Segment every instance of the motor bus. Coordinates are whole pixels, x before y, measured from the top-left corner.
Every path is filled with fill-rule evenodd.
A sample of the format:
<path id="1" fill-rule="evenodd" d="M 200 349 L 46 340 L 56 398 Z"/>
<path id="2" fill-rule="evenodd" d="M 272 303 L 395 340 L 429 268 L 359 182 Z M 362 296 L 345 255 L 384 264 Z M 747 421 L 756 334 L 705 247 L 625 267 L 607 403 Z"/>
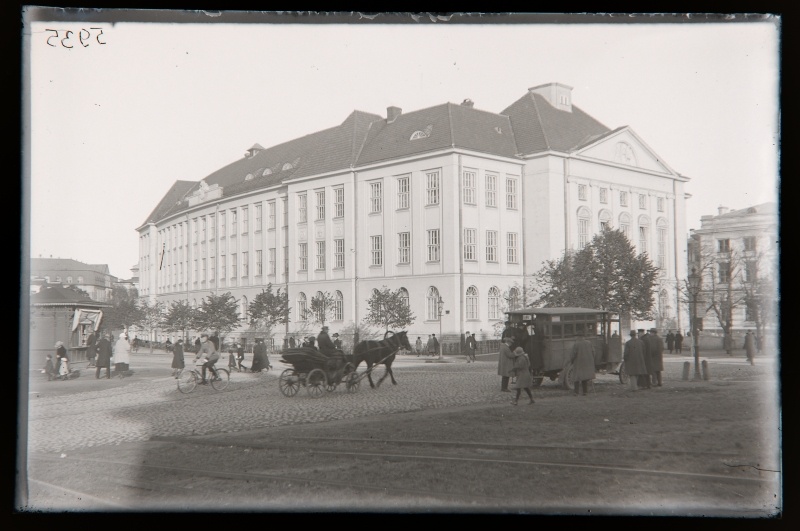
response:
<path id="1" fill-rule="evenodd" d="M 523 348 L 529 355 L 535 386 L 540 386 L 545 377 L 557 382 L 565 388 L 572 388 L 574 381 L 574 369 L 569 361 L 573 347 L 577 339 L 583 335 L 593 344 L 595 353 L 595 368 L 597 373 L 618 375 L 620 383 L 627 383 L 628 379 L 622 361 L 622 341 L 619 325 L 619 318 L 609 311 L 577 307 L 529 308 L 506 311 L 506 321 L 524 328 L 528 335 Z"/>

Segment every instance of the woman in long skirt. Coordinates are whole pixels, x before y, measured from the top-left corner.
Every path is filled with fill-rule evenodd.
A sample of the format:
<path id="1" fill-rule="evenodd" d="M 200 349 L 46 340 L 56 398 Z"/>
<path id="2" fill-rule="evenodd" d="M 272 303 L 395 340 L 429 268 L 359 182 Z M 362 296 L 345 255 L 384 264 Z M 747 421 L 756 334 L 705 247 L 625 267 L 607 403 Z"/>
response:
<path id="1" fill-rule="evenodd" d="M 517 347 L 513 352 L 514 356 L 514 370 L 516 377 L 515 383 L 511 387 L 516 390 L 516 396 L 511 402 L 512 405 L 517 405 L 522 391 L 524 389 L 529 398 L 529 405 L 535 402 L 532 395 L 531 389 L 533 385 L 533 379 L 530 370 L 530 363 L 526 354 L 521 347 Z"/>
<path id="2" fill-rule="evenodd" d="M 178 339 L 175 344 L 173 348 L 173 358 L 171 367 L 173 368 L 172 375 L 176 378 L 178 378 L 185 366 L 184 356 L 183 341 L 182 339 Z"/>

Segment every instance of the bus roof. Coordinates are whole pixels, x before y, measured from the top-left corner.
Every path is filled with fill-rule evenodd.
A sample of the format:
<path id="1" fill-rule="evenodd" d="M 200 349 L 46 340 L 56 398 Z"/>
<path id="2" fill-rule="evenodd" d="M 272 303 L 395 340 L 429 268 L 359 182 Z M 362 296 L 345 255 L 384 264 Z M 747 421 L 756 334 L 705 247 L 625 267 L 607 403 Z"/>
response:
<path id="1" fill-rule="evenodd" d="M 559 315 L 601 313 L 612 314 L 613 312 L 606 310 L 604 310 L 576 307 L 564 307 L 542 308 L 536 308 L 530 307 L 521 309 L 507 311 L 506 314 L 510 315 L 531 314 L 554 315 Z"/>

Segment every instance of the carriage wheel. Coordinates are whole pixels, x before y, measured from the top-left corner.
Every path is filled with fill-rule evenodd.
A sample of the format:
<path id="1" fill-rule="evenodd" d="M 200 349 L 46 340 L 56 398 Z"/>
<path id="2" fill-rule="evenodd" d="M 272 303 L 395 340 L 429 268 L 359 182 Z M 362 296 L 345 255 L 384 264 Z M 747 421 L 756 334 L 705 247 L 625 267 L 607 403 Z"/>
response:
<path id="1" fill-rule="evenodd" d="M 532 372 L 531 370 L 532 380 L 532 386 L 535 387 L 540 387 L 543 381 L 544 375 L 538 370 L 533 370 Z"/>
<path id="2" fill-rule="evenodd" d="M 570 390 L 574 388 L 575 376 L 575 367 L 573 363 L 569 363 L 562 372 L 563 376 L 563 388 Z"/>
<path id="3" fill-rule="evenodd" d="M 325 387 L 327 392 L 333 392 L 336 388 L 341 380 L 341 378 L 336 379 L 336 378 L 332 379 L 327 379 L 327 382 Z"/>
<path id="4" fill-rule="evenodd" d="M 628 383 L 630 379 L 630 375 L 628 374 L 626 370 L 625 364 L 624 362 L 620 365 L 619 370 L 619 380 L 621 384 L 626 384 Z"/>
<path id="5" fill-rule="evenodd" d="M 307 387 L 309 395 L 313 398 L 318 398 L 323 395 L 328 384 L 326 375 L 324 371 L 320 369 L 314 369 L 307 375 Z"/>
<path id="6" fill-rule="evenodd" d="M 345 383 L 347 392 L 354 393 L 358 391 L 360 386 L 361 380 L 357 372 L 354 370 L 347 373 L 345 377 Z"/>
<path id="7" fill-rule="evenodd" d="M 293 397 L 299 391 L 300 385 L 300 381 L 299 374 L 293 369 L 286 369 L 281 374 L 279 378 L 279 389 L 284 396 Z"/>

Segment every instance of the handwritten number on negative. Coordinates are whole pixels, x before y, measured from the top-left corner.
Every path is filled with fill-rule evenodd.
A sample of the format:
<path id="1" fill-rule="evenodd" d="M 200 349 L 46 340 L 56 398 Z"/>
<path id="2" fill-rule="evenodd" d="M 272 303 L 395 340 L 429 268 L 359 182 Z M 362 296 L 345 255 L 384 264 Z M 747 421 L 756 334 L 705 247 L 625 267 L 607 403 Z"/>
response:
<path id="1" fill-rule="evenodd" d="M 47 38 L 46 44 L 52 47 L 58 47 L 58 44 L 54 44 L 50 41 L 55 38 L 56 39 L 63 35 L 59 42 L 61 43 L 61 47 L 68 49 L 72 49 L 74 46 L 70 40 L 74 33 L 73 31 L 69 30 L 46 29 L 45 31 L 54 33 Z M 86 48 L 91 44 L 92 30 L 97 30 L 100 32 L 95 35 L 96 44 L 103 45 L 107 44 L 107 41 L 103 40 L 101 42 L 100 38 L 103 34 L 102 28 L 93 27 L 88 29 L 84 28 L 80 29 L 78 33 L 78 39 L 82 47 Z"/>

